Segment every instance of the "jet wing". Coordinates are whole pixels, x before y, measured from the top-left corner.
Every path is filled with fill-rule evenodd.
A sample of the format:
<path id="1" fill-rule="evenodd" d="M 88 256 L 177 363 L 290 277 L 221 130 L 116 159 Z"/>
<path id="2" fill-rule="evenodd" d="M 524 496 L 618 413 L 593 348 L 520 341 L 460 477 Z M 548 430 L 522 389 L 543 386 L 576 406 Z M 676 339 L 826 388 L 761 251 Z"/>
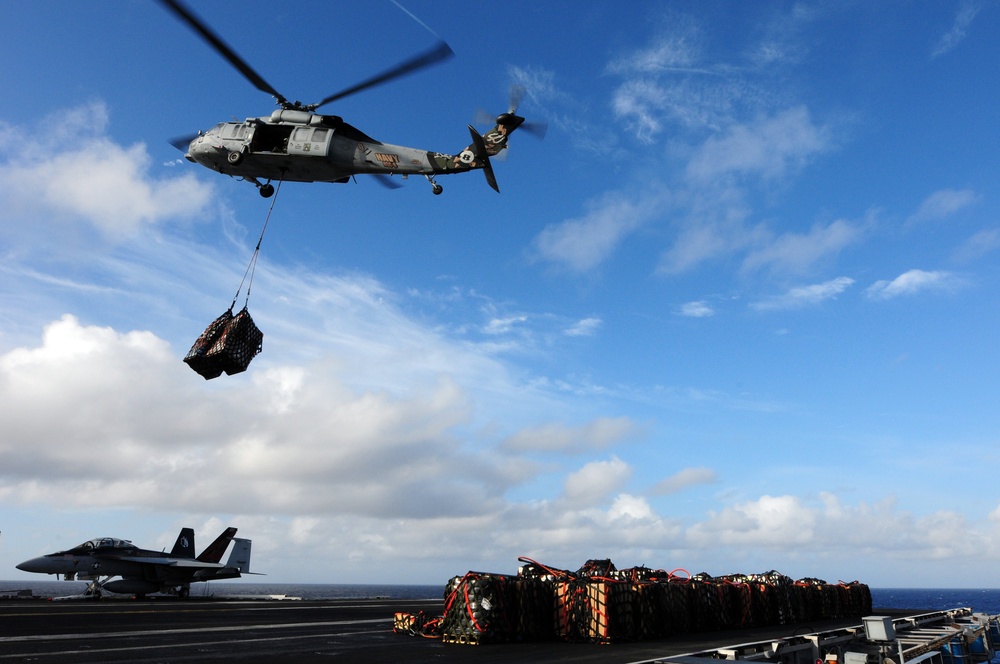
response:
<path id="1" fill-rule="evenodd" d="M 202 562 L 194 559 L 189 559 L 166 557 L 115 556 L 99 556 L 121 561 L 143 564 L 181 568 L 212 569 L 219 569 L 225 567 L 223 564 Z"/>

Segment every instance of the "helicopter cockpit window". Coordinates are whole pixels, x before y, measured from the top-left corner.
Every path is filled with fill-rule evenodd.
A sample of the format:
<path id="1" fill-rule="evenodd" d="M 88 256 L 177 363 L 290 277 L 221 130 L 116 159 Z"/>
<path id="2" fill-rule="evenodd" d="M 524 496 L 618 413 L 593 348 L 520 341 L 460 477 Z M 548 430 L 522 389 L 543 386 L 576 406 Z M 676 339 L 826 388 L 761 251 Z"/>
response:
<path id="1" fill-rule="evenodd" d="M 233 124 L 231 123 L 226 125 L 225 136 L 227 138 L 242 139 L 246 137 L 247 131 L 247 127 L 242 124 Z"/>
<path id="2" fill-rule="evenodd" d="M 221 135 L 227 123 L 219 123 L 211 128 L 205 133 L 208 135 Z"/>
<path id="3" fill-rule="evenodd" d="M 312 132 L 312 129 L 308 127 L 296 127 L 292 135 L 291 140 L 304 142 L 310 140 L 310 136 Z"/>
<path id="4" fill-rule="evenodd" d="M 315 142 L 325 142 L 328 134 L 329 130 L 325 128 L 317 128 L 313 130 L 312 141 Z"/>

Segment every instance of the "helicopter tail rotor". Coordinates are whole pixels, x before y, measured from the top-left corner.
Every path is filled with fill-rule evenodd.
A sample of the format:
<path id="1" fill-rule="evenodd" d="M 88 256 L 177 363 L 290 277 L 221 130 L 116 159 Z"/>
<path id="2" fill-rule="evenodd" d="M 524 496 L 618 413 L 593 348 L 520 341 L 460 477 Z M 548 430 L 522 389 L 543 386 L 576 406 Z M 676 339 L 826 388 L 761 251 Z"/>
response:
<path id="1" fill-rule="evenodd" d="M 526 93 L 524 86 L 514 84 L 509 91 L 509 102 L 507 112 L 496 117 L 481 109 L 477 110 L 475 117 L 475 123 L 479 125 L 488 125 L 495 122 L 497 125 L 504 126 L 508 132 L 518 128 L 539 139 L 544 139 L 548 126 L 546 122 L 527 122 L 524 117 L 517 116 L 517 111 Z"/>

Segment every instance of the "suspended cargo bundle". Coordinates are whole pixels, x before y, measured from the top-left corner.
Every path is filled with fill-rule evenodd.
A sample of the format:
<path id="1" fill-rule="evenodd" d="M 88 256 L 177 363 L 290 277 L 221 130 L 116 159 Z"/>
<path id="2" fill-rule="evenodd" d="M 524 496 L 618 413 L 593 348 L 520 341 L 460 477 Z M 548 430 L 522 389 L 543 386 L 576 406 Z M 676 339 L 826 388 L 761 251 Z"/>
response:
<path id="1" fill-rule="evenodd" d="M 276 193 L 268 212 L 258 241 L 238 289 L 228 310 L 209 325 L 190 349 L 183 361 L 207 380 L 215 378 L 222 374 L 232 375 L 246 371 L 252 359 L 261 352 L 263 335 L 252 319 L 247 308 L 257 261 L 263 236 L 277 197 Z M 247 286 L 246 297 L 243 309 L 236 315 L 232 313 L 245 282 Z"/>
<path id="2" fill-rule="evenodd" d="M 262 349 L 263 334 L 255 324 L 246 307 L 234 316 L 231 308 L 210 324 L 191 348 L 184 360 L 189 366 L 207 380 L 218 377 L 223 372 L 230 376 L 245 371 L 251 361 Z"/>

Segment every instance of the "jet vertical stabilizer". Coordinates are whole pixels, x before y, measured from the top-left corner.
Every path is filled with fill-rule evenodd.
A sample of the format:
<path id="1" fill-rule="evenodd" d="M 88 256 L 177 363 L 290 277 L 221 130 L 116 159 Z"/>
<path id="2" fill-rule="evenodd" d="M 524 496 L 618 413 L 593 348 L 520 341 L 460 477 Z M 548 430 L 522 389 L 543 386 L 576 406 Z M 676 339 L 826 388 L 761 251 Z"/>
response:
<path id="1" fill-rule="evenodd" d="M 211 544 L 197 557 L 197 561 L 216 563 L 220 562 L 222 557 L 234 536 L 237 531 L 236 527 L 229 527 Z"/>
<path id="2" fill-rule="evenodd" d="M 226 564 L 226 568 L 231 568 L 237 570 L 242 574 L 250 574 L 251 540 L 239 538 L 233 539 L 234 545 L 233 549 Z"/>
<path id="3" fill-rule="evenodd" d="M 194 532 L 192 528 L 185 527 L 181 529 L 180 533 L 169 555 L 177 557 L 190 558 L 195 558 L 195 549 Z"/>

